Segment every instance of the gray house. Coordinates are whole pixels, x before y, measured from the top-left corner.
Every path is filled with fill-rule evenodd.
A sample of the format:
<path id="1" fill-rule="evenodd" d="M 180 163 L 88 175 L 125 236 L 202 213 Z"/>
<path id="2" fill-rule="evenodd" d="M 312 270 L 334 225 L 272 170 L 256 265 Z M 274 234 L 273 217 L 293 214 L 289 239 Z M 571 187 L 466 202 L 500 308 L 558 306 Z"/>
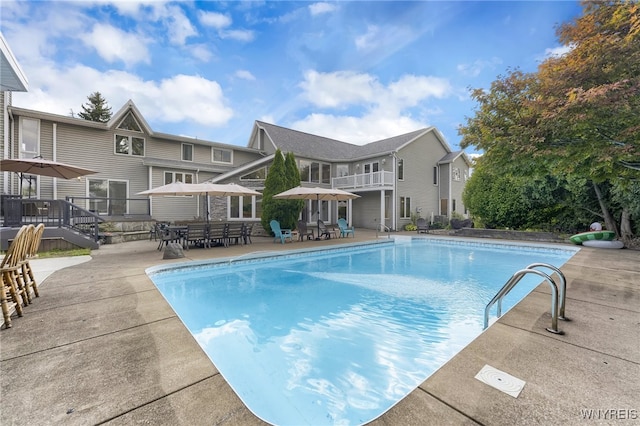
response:
<path id="1" fill-rule="evenodd" d="M 298 162 L 303 185 L 333 187 L 355 192 L 362 197 L 350 202 L 308 202 L 301 217 L 314 224 L 319 210 L 321 219 L 332 224 L 341 216 L 357 227 L 396 230 L 411 222 L 412 217 L 450 216 L 455 212 L 466 215 L 461 192 L 469 173 L 470 161 L 462 151 L 453 152 L 436 128 L 428 128 L 359 146 L 257 121 L 245 147 L 155 132 L 132 101 L 128 101 L 106 124 L 6 105 L 7 95 L 3 92 L 5 118 L 1 148 L 5 158 L 32 158 L 37 156 L 94 170 L 98 172 L 72 181 L 39 176 L 25 176 L 4 172 L 0 176 L 0 185 L 3 193 L 43 199 L 64 199 L 105 217 L 129 217 L 146 215 L 158 220 L 181 220 L 201 218 L 209 211 L 214 218 L 227 221 L 259 221 L 261 209 L 260 197 L 211 198 L 206 206 L 203 197 L 152 197 L 150 206 L 147 197 L 136 195 L 142 191 L 176 181 L 189 182 L 234 182 L 261 191 L 276 149 L 294 154 Z"/>

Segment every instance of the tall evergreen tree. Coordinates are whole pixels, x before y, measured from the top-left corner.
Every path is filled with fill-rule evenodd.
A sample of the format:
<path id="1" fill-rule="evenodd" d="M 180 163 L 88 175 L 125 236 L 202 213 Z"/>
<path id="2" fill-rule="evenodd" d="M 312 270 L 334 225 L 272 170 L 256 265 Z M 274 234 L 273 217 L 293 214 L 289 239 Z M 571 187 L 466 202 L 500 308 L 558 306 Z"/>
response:
<path id="1" fill-rule="evenodd" d="M 282 228 L 285 228 L 284 223 L 287 217 L 286 210 L 286 200 L 273 199 L 273 196 L 288 189 L 285 169 L 284 157 L 280 149 L 276 150 L 274 159 L 268 171 L 263 192 L 262 205 L 261 224 L 266 231 L 271 232 L 270 221 L 274 219 L 279 221 Z"/>
<path id="2" fill-rule="evenodd" d="M 101 122 L 104 123 L 109 121 L 112 116 L 111 107 L 107 103 L 106 99 L 102 96 L 100 92 L 95 92 L 87 97 L 88 101 L 82 107 L 83 112 L 78 112 L 78 117 L 82 118 L 89 121 Z"/>
<path id="3" fill-rule="evenodd" d="M 296 163 L 295 157 L 292 152 L 288 152 L 285 157 L 285 165 L 286 189 L 290 189 L 299 186 L 301 182 L 299 169 Z M 304 205 L 304 200 L 286 200 L 289 206 L 290 215 L 287 219 L 287 227 L 294 230 L 297 226 L 297 222 L 300 213 Z"/>

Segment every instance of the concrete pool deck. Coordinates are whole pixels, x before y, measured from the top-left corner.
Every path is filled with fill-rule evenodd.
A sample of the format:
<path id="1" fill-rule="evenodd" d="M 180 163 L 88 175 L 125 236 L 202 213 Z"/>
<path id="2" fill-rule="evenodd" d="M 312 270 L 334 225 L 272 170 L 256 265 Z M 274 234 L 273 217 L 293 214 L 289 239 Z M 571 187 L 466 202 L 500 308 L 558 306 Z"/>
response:
<path id="1" fill-rule="evenodd" d="M 252 245 L 187 250 L 185 259 L 163 260 L 155 242 L 141 241 L 102 246 L 87 262 L 67 266 L 65 258 L 46 266 L 49 275 L 41 284 L 41 296 L 25 309 L 23 318 L 13 317 L 13 328 L 0 330 L 0 423 L 4 425 L 87 424 L 265 425 L 243 405 L 145 274 L 147 266 L 219 257 L 235 257 L 247 252 L 327 246 L 339 243 L 376 239 L 376 233 L 358 230 L 356 238 L 276 244 L 269 238 L 255 238 Z M 550 325 L 550 292 L 545 282 L 394 407 L 370 425 L 485 424 L 489 425 L 556 424 L 636 424 L 640 422 L 640 257 L 640 251 L 583 248 L 561 268 L 567 279 L 566 314 L 572 321 L 558 323 L 565 335 L 554 335 L 544 330 Z M 527 382 L 517 399 L 473 378 L 486 364 Z"/>

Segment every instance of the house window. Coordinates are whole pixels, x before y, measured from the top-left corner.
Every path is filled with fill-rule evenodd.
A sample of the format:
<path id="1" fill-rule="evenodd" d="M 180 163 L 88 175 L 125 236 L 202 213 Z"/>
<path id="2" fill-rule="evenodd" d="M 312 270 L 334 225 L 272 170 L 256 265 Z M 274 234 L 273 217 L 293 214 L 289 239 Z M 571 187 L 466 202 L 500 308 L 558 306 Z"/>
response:
<path id="1" fill-rule="evenodd" d="M 265 180 L 266 178 L 267 171 L 266 166 L 262 168 L 254 171 L 241 176 L 239 180 L 247 180 L 251 181 L 260 180 Z"/>
<path id="2" fill-rule="evenodd" d="M 164 184 L 168 184 L 176 182 L 189 183 L 193 183 L 193 174 L 189 173 L 175 172 L 164 172 Z"/>
<path id="3" fill-rule="evenodd" d="M 39 155 L 39 148 L 40 120 L 21 118 L 20 123 L 20 142 L 20 158 L 33 158 Z"/>
<path id="4" fill-rule="evenodd" d="M 88 179 L 88 209 L 96 213 L 103 215 L 122 215 L 127 213 L 127 204 L 128 182 L 124 181 L 104 179 Z"/>
<path id="5" fill-rule="evenodd" d="M 261 211 L 261 197 L 247 196 L 230 196 L 229 212 L 229 218 L 240 219 L 259 219 Z"/>
<path id="6" fill-rule="evenodd" d="M 193 151 L 194 147 L 193 144 L 182 143 L 182 160 L 185 161 L 193 161 Z"/>
<path id="7" fill-rule="evenodd" d="M 404 179 L 404 160 L 402 159 L 398 159 L 398 170 L 397 172 L 398 180 L 403 181 Z"/>
<path id="8" fill-rule="evenodd" d="M 141 129 L 138 123 L 131 112 L 129 112 L 117 127 L 119 129 L 132 131 L 141 132 Z"/>
<path id="9" fill-rule="evenodd" d="M 330 183 L 331 173 L 331 169 L 330 164 L 326 163 L 312 162 L 305 160 L 300 160 L 299 163 L 300 178 L 302 182 Z"/>
<path id="10" fill-rule="evenodd" d="M 433 183 L 434 185 L 438 185 L 438 168 L 439 167 L 435 166 L 433 168 Z"/>
<path id="11" fill-rule="evenodd" d="M 338 164 L 334 167 L 336 167 L 336 176 L 339 177 L 344 177 L 349 175 L 349 165 L 347 164 Z"/>
<path id="12" fill-rule="evenodd" d="M 453 168 L 452 173 L 454 182 L 455 181 L 459 181 L 461 180 L 461 176 L 460 169 L 458 168 Z"/>
<path id="13" fill-rule="evenodd" d="M 454 199 L 452 199 L 452 212 L 455 212 L 456 210 L 456 200 Z"/>
<path id="14" fill-rule="evenodd" d="M 468 171 L 466 170 L 464 170 L 463 175 L 464 182 L 466 182 L 468 179 Z"/>
<path id="15" fill-rule="evenodd" d="M 232 151 L 230 150 L 214 148 L 212 150 L 212 162 L 232 164 Z"/>
<path id="16" fill-rule="evenodd" d="M 144 138 L 115 134 L 115 153 L 119 154 L 137 156 L 144 156 L 145 148 L 145 142 Z"/>
<path id="17" fill-rule="evenodd" d="M 411 216 L 411 208 L 410 197 L 400 197 L 400 217 L 403 218 L 410 218 Z"/>

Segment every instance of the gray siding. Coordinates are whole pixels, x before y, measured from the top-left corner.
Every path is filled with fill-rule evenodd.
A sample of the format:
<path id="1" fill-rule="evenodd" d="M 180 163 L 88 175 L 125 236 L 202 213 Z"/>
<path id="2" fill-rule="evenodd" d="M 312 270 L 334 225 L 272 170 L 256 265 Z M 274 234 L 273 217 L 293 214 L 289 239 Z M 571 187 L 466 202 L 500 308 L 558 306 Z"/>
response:
<path id="1" fill-rule="evenodd" d="M 398 225 L 399 229 L 412 221 L 408 219 L 400 219 L 400 197 L 411 197 L 411 212 L 425 218 L 430 218 L 432 213 L 437 216 L 439 209 L 439 186 L 433 184 L 433 167 L 437 166 L 437 162 L 448 153 L 432 132 L 428 133 L 417 140 L 401 149 L 398 154 L 398 158 L 404 160 L 404 180 L 397 183 L 397 209 Z"/>

